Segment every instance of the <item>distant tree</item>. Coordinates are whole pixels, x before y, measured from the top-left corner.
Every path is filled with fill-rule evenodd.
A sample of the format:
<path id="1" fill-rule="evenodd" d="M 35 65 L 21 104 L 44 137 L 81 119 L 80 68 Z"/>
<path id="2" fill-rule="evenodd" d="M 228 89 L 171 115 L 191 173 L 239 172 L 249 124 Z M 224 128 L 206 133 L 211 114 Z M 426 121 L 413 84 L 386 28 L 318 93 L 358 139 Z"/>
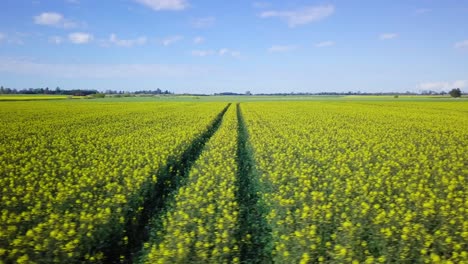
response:
<path id="1" fill-rule="evenodd" d="M 461 97 L 461 92 L 460 88 L 455 88 L 453 89 L 449 92 L 450 96 L 455 98 L 460 97 Z"/>
<path id="2" fill-rule="evenodd" d="M 92 94 L 91 97 L 96 98 L 105 98 L 106 94 L 102 93 L 94 93 L 96 94 Z"/>
<path id="3" fill-rule="evenodd" d="M 246 95 L 251 95 L 251 92 L 250 91 L 246 91 L 245 94 Z"/>
<path id="4" fill-rule="evenodd" d="M 3 94 L 5 91 L 4 87 L 2 85 L 0 88 L 0 94 Z"/>

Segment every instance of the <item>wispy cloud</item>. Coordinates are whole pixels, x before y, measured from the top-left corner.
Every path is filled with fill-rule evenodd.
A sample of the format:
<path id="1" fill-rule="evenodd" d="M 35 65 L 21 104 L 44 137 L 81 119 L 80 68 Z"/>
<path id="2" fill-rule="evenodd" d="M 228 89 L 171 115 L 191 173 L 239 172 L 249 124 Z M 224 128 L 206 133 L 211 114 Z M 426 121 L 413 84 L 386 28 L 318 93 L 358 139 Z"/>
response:
<path id="1" fill-rule="evenodd" d="M 161 40 L 161 44 L 164 46 L 169 46 L 183 39 L 183 36 L 176 35 L 174 36 L 170 36 L 165 38 Z"/>
<path id="2" fill-rule="evenodd" d="M 209 56 L 215 54 L 215 51 L 211 50 L 194 50 L 190 53 L 194 56 L 199 57 L 204 57 Z"/>
<path id="3" fill-rule="evenodd" d="M 28 34 L 17 32 L 16 32 L 12 34 L 8 34 L 0 32 L 0 44 L 3 43 L 18 45 L 23 45 L 24 43 L 23 38 L 28 35 Z"/>
<path id="4" fill-rule="evenodd" d="M 335 42 L 333 41 L 322 41 L 324 42 L 320 42 L 316 44 L 315 43 L 315 47 L 321 48 L 326 47 L 334 46 L 335 44 Z"/>
<path id="5" fill-rule="evenodd" d="M 460 49 L 468 49 L 468 39 L 466 40 L 460 41 L 455 43 L 454 46 L 455 48 Z"/>
<path id="6" fill-rule="evenodd" d="M 415 12 L 417 15 L 420 15 L 428 13 L 432 11 L 432 9 L 424 8 L 418 8 L 420 9 L 416 9 Z"/>
<path id="7" fill-rule="evenodd" d="M 468 80 L 457 80 L 451 82 L 447 81 L 443 82 L 424 82 L 417 85 L 417 88 L 421 90 L 445 91 L 447 91 L 454 88 L 464 88 L 468 87 Z"/>
<path id="8" fill-rule="evenodd" d="M 396 33 L 383 33 L 379 35 L 380 40 L 389 40 L 397 38 L 399 35 Z"/>
<path id="9" fill-rule="evenodd" d="M 71 20 L 65 19 L 63 15 L 59 13 L 53 12 L 44 12 L 34 17 L 34 23 L 40 25 L 50 26 L 64 28 L 72 28 L 77 27 L 77 24 Z"/>
<path id="10" fill-rule="evenodd" d="M 269 2 L 260 1 L 256 1 L 252 3 L 252 5 L 255 9 L 256 8 L 260 9 L 267 8 L 271 5 L 270 4 Z"/>
<path id="11" fill-rule="evenodd" d="M 193 56 L 200 57 L 212 56 L 212 55 L 233 57 L 235 58 L 239 58 L 241 55 L 241 53 L 239 51 L 226 48 L 222 48 L 218 50 L 194 50 L 191 52 Z"/>
<path id="12" fill-rule="evenodd" d="M 288 52 L 293 50 L 297 48 L 296 46 L 292 45 L 272 45 L 268 50 L 268 52 L 272 52 L 270 53 L 277 52 Z"/>
<path id="13" fill-rule="evenodd" d="M 59 44 L 63 43 L 63 38 L 59 36 L 53 36 L 49 37 L 48 41 L 50 42 L 48 43 L 54 43 L 52 44 L 61 45 Z"/>
<path id="14" fill-rule="evenodd" d="M 198 36 L 194 38 L 193 41 L 194 44 L 200 44 L 204 42 L 205 40 L 203 37 L 199 36 Z"/>
<path id="15" fill-rule="evenodd" d="M 197 76 L 208 73 L 208 69 L 204 67 L 190 65 L 142 64 L 56 64 L 36 62 L 22 59 L 8 59 L 2 58 L 0 61 L 0 73 L 4 72 L 18 74 L 26 76 L 61 77 L 62 78 L 87 78 L 96 79 L 150 77 L 174 77 Z"/>
<path id="16" fill-rule="evenodd" d="M 80 2 L 80 0 L 66 0 L 67 3 L 74 4 L 79 4 Z"/>
<path id="17" fill-rule="evenodd" d="M 197 28 L 207 28 L 213 26 L 216 21 L 216 18 L 214 17 L 203 17 L 201 18 L 197 18 L 192 20 L 191 23 L 192 27 Z"/>
<path id="18" fill-rule="evenodd" d="M 187 1 L 185 0 L 134 0 L 134 1 L 150 8 L 156 11 L 169 10 L 175 11 L 179 10 L 183 10 L 187 8 L 189 5 Z"/>
<path id="19" fill-rule="evenodd" d="M 147 43 L 147 37 L 144 36 L 136 38 L 137 39 L 119 39 L 116 34 L 112 33 L 109 38 L 108 43 L 118 46 L 124 47 L 128 47 L 144 45 Z"/>
<path id="20" fill-rule="evenodd" d="M 68 36 L 69 41 L 75 44 L 85 44 L 91 42 L 94 38 L 92 34 L 80 32 L 76 32 L 74 33 L 70 33 Z"/>
<path id="21" fill-rule="evenodd" d="M 292 11 L 265 11 L 258 15 L 262 18 L 278 18 L 285 21 L 289 27 L 294 27 L 307 24 L 314 22 L 319 21 L 326 18 L 330 16 L 334 13 L 335 9 L 334 5 L 324 5 L 320 6 L 311 6 L 296 10 Z"/>
<path id="22" fill-rule="evenodd" d="M 236 57 L 240 57 L 241 53 L 239 51 L 233 50 L 227 48 L 223 48 L 219 50 L 218 53 L 221 56 L 227 56 Z"/>

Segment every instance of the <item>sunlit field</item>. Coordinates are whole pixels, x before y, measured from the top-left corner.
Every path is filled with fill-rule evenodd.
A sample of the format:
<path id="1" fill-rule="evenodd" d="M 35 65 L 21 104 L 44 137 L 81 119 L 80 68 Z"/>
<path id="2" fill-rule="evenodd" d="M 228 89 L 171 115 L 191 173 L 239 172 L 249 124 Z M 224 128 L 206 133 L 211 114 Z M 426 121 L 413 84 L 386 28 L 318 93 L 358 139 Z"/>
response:
<path id="1" fill-rule="evenodd" d="M 266 202 L 268 223 L 272 230 L 273 249 L 272 253 L 274 262 L 281 263 L 337 262 L 341 263 L 434 262 L 449 260 L 458 263 L 467 260 L 468 219 L 467 182 L 467 153 L 468 127 L 467 105 L 446 103 L 390 103 L 355 102 L 349 103 L 286 103 L 282 104 L 258 103 L 244 103 L 244 113 L 261 183 L 262 199 Z"/>
<path id="2" fill-rule="evenodd" d="M 198 0 L 129 0 L 107 1 L 77 0 L 0 0 L 0 221 L 0 264 L 96 263 L 101 264 L 231 264 L 400 263 L 407 264 L 468 264 L 468 30 L 468 1 L 397 0 L 393 1 L 292 1 L 270 0 L 232 1 Z"/>
<path id="3" fill-rule="evenodd" d="M 0 102 L 0 263 L 254 263 L 468 263 L 468 155 L 468 102 L 464 99 L 421 97 L 284 97 L 200 97 L 119 98 Z"/>

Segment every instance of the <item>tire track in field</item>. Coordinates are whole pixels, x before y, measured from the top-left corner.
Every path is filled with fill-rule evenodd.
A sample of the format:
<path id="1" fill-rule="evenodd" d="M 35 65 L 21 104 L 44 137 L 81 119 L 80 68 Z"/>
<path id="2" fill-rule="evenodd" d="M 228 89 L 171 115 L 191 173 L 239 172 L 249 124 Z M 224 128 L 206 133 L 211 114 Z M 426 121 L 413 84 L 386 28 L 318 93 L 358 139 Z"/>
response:
<path id="1" fill-rule="evenodd" d="M 97 249 L 104 253 L 105 259 L 105 263 L 129 263 L 138 262 L 138 256 L 144 245 L 150 238 L 150 225 L 157 228 L 151 228 L 151 232 L 155 232 L 162 227 L 161 220 L 167 210 L 179 188 L 184 184 L 192 166 L 201 154 L 205 145 L 216 132 L 221 124 L 223 118 L 231 103 L 229 103 L 218 115 L 204 133 L 194 140 L 178 159 L 170 157 L 165 166 L 157 172 L 157 183 L 152 186 L 145 187 L 140 208 L 133 208 L 134 210 L 129 212 L 127 218 L 126 226 L 124 234 L 116 234 L 109 240 L 109 244 L 105 248 Z M 126 243 L 122 243 L 124 235 L 128 238 Z"/>
<path id="2" fill-rule="evenodd" d="M 241 263 L 272 263 L 272 259 L 271 254 L 273 246 L 271 236 L 271 229 L 266 221 L 267 210 L 260 198 L 258 194 L 261 190 L 260 189 L 258 177 L 255 167 L 252 151 L 250 146 L 248 132 L 244 121 L 239 103 L 237 103 L 238 131 L 238 150 L 237 154 L 238 164 L 238 190 L 237 197 L 240 208 L 239 221 L 239 231 L 237 239 L 240 244 L 240 258 Z"/>

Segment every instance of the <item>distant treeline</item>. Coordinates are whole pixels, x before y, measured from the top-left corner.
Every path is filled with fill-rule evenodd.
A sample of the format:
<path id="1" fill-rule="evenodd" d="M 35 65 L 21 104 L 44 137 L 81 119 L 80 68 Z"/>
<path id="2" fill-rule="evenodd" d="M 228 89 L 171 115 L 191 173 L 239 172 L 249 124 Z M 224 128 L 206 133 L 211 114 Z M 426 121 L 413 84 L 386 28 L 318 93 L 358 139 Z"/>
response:
<path id="1" fill-rule="evenodd" d="M 25 89 L 7 88 L 0 86 L 0 94 L 37 94 L 60 95 L 85 96 L 96 94 L 113 94 L 117 95 L 146 94 L 156 95 L 167 94 L 174 94 L 167 90 L 163 91 L 159 88 L 155 90 L 144 90 L 132 92 L 127 91 L 123 91 L 107 90 L 103 93 L 99 92 L 98 90 L 82 89 L 70 89 L 72 90 L 61 89 L 58 87 L 54 89 L 49 89 L 48 87 L 44 88 L 29 88 Z"/>
<path id="2" fill-rule="evenodd" d="M 314 93 L 302 92 L 294 93 L 296 92 L 288 93 L 264 93 L 254 94 L 257 95 L 273 95 L 277 96 L 296 95 L 316 95 L 333 96 L 337 96 L 360 95 L 387 95 L 385 96 L 392 95 L 447 95 L 448 93 L 444 91 L 439 92 L 433 91 L 422 91 L 418 93 L 416 92 L 412 92 L 406 91 L 408 92 L 320 92 Z"/>
<path id="3" fill-rule="evenodd" d="M 105 94 L 111 94 L 109 95 L 116 94 L 143 94 L 160 95 L 164 94 L 167 95 L 172 94 L 174 93 L 167 90 L 162 91 L 162 90 L 158 88 L 155 90 L 142 90 L 131 92 L 125 91 L 107 90 L 106 89 Z"/>
<path id="4" fill-rule="evenodd" d="M 360 95 L 387 95 L 385 96 L 394 95 L 447 95 L 448 93 L 444 91 L 439 92 L 428 90 L 424 90 L 419 92 L 409 92 L 411 91 L 403 92 L 354 92 L 350 91 L 346 92 L 301 92 L 279 93 L 259 93 L 253 94 L 249 91 L 242 93 L 228 92 L 216 93 L 213 95 L 226 96 L 241 96 L 248 95 L 271 96 L 287 96 L 292 95 L 296 96 L 309 95 L 337 96 Z"/>
<path id="5" fill-rule="evenodd" d="M 61 89 L 58 87 L 55 89 L 49 89 L 48 87 L 44 88 L 34 88 L 22 89 L 8 88 L 4 88 L 2 85 L 0 88 L 0 94 L 38 94 L 59 95 L 66 95 L 81 96 L 85 96 L 100 93 L 96 90 L 79 89 L 65 90 Z"/>
<path id="6" fill-rule="evenodd" d="M 93 89 L 73 89 L 69 90 L 56 87 L 55 89 L 43 88 L 29 88 L 25 89 L 7 88 L 0 86 L 0 94 L 37 94 L 60 95 L 85 96 L 92 95 L 111 95 L 120 96 L 153 95 L 171 95 L 175 93 L 167 90 L 162 90 L 158 88 L 155 90 L 122 91 L 112 90 L 106 90 L 103 92 Z M 440 92 L 429 90 L 424 90 L 419 92 L 412 92 L 408 91 L 404 92 L 354 92 L 350 91 L 346 92 L 301 92 L 279 93 L 258 93 L 254 94 L 249 91 L 244 93 L 228 92 L 215 93 L 214 95 L 223 96 L 247 96 L 251 95 L 268 96 L 284 96 L 293 95 L 297 96 L 308 95 L 338 96 L 359 95 L 385 95 L 389 96 L 406 95 L 448 95 L 449 93 L 445 91 L 440 91 Z M 179 94 L 182 95 L 202 96 L 206 96 L 209 94 Z"/>

